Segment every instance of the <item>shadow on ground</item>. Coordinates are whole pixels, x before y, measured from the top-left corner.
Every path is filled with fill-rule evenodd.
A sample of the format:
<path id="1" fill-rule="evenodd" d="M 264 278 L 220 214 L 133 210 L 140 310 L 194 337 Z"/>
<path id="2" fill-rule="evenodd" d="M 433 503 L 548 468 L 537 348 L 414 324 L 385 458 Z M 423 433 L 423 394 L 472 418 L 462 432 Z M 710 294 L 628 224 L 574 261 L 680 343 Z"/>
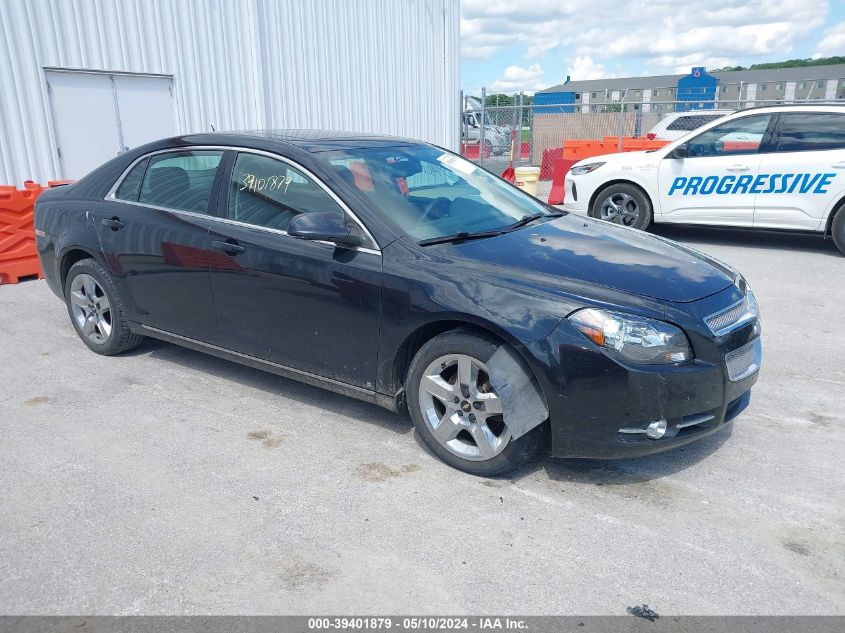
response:
<path id="1" fill-rule="evenodd" d="M 799 252 L 809 252 L 825 255 L 842 257 L 831 239 L 826 239 L 820 234 L 792 233 L 760 230 L 679 225 L 655 224 L 649 230 L 657 235 L 685 243 L 772 249 Z"/>
<path id="2" fill-rule="evenodd" d="M 147 355 L 157 360 L 173 363 L 249 387 L 308 405 L 318 406 L 327 412 L 353 418 L 401 434 L 408 434 L 412 429 L 412 423 L 408 418 L 391 412 L 378 406 L 250 367 L 176 345 L 148 338 L 142 345 L 125 355 Z"/>

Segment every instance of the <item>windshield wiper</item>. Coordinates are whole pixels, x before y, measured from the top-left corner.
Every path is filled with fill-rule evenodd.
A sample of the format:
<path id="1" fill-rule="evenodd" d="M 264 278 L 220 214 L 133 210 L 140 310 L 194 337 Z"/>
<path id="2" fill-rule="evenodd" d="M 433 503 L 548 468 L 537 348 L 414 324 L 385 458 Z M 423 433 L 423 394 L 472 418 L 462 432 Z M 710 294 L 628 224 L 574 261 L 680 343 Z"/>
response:
<path id="1" fill-rule="evenodd" d="M 425 246 L 443 243 L 456 242 L 493 237 L 503 234 L 506 230 L 498 230 L 482 231 L 473 233 L 462 231 L 449 235 L 421 240 L 417 244 L 421 246 Z"/>
<path id="2" fill-rule="evenodd" d="M 526 216 L 502 229 L 503 232 L 508 232 L 522 227 L 536 220 L 547 217 L 551 218 L 560 217 L 564 214 L 561 212 L 551 212 L 549 213 L 537 213 Z"/>
<path id="3" fill-rule="evenodd" d="M 424 246 L 443 243 L 456 242 L 474 239 L 481 239 L 501 235 L 519 228 L 541 218 L 555 218 L 564 216 L 564 212 L 550 212 L 548 213 L 538 213 L 525 216 L 521 219 L 500 229 L 491 230 L 472 233 L 466 231 L 462 231 L 449 235 L 421 240 L 417 245 Z"/>

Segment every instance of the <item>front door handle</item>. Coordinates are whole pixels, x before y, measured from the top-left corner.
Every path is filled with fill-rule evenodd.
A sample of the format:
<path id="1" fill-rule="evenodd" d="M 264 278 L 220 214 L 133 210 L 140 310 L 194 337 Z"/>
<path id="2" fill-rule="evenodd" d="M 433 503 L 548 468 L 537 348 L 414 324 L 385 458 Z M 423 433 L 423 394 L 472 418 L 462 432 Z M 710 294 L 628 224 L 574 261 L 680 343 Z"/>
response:
<path id="1" fill-rule="evenodd" d="M 245 248 L 234 242 L 226 241 L 212 241 L 212 248 L 223 252 L 230 255 L 236 255 L 245 252 Z"/>
<path id="2" fill-rule="evenodd" d="M 835 169 L 845 169 L 845 161 L 841 161 L 843 162 L 839 162 L 832 164 L 831 163 L 831 167 Z"/>
<path id="3" fill-rule="evenodd" d="M 118 217 L 113 217 L 111 218 L 105 218 L 101 221 L 103 225 L 108 227 L 115 231 L 119 230 L 125 226 L 125 223 L 121 221 Z"/>
<path id="4" fill-rule="evenodd" d="M 733 172 L 742 171 L 747 171 L 750 169 L 749 166 L 741 164 L 736 164 L 729 167 L 728 166 L 727 171 L 735 171 Z"/>

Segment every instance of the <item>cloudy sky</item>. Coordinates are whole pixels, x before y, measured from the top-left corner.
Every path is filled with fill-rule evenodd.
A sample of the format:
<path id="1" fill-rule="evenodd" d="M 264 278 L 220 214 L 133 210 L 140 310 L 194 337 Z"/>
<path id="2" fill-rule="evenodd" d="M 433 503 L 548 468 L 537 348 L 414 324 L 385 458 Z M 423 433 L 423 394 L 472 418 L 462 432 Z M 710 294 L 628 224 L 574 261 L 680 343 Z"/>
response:
<path id="1" fill-rule="evenodd" d="M 845 0 L 526 0 L 461 0 L 462 88 L 476 94 L 485 85 L 489 91 L 514 92 L 521 90 L 535 91 L 563 82 L 568 74 L 575 80 L 688 72 L 693 65 L 713 68 L 818 56 L 845 55 Z"/>

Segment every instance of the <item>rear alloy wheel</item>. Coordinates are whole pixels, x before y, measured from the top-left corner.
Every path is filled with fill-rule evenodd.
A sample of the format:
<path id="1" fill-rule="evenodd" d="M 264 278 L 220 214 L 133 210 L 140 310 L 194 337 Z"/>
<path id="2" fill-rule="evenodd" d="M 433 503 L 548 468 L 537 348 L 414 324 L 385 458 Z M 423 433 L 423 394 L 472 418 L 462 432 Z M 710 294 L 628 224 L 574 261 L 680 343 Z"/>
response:
<path id="1" fill-rule="evenodd" d="M 89 349 L 103 355 L 115 355 L 136 347 L 144 338 L 130 331 L 121 299 L 117 288 L 108 272 L 95 259 L 84 259 L 73 264 L 68 272 L 65 285 L 65 299 L 71 321 L 79 336 Z"/>
<path id="2" fill-rule="evenodd" d="M 501 343 L 479 333 L 464 329 L 457 329 L 440 335 L 427 342 L 415 355 L 408 373 L 406 391 L 409 413 L 421 438 L 441 460 L 456 468 L 475 475 L 492 476 L 519 467 L 536 455 L 541 443 L 544 424 L 514 440 L 503 414 L 503 402 L 491 384 L 487 363 Z"/>
<path id="3" fill-rule="evenodd" d="M 71 302 L 70 307 L 75 324 L 81 336 L 93 344 L 102 345 L 108 342 L 113 330 L 111 305 L 103 289 L 90 274 L 80 273 L 71 280 L 69 293 Z"/>
<path id="4" fill-rule="evenodd" d="M 650 202 L 641 190 L 636 186 L 624 183 L 619 183 L 605 188 L 596 196 L 590 216 L 622 225 L 643 230 L 647 229 L 652 219 L 652 211 Z"/>

